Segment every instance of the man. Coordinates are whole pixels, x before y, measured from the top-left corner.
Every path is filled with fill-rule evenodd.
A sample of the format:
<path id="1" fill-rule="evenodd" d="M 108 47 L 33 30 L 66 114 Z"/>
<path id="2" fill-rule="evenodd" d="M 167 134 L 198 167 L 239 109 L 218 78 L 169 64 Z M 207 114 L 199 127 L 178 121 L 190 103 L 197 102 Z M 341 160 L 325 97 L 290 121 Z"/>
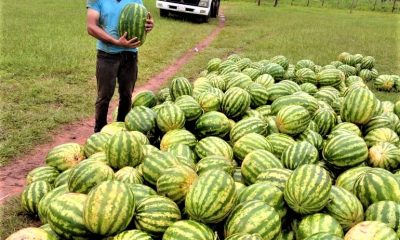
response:
<path id="1" fill-rule="evenodd" d="M 137 47 L 141 44 L 136 38 L 126 39 L 127 33 L 120 37 L 118 33 L 118 26 L 120 13 L 125 6 L 130 3 L 135 3 L 142 4 L 142 0 L 87 0 L 87 30 L 90 35 L 98 39 L 97 46 L 97 61 L 96 68 L 97 90 L 97 96 L 95 112 L 95 125 L 94 132 L 99 132 L 107 123 L 107 116 L 109 104 L 115 90 L 116 80 L 118 81 L 119 103 L 117 121 L 124 121 L 125 117 L 131 108 L 132 102 L 131 98 L 133 90 L 137 77 Z M 147 32 L 151 31 L 154 25 L 151 15 L 149 13 L 145 27 Z"/>

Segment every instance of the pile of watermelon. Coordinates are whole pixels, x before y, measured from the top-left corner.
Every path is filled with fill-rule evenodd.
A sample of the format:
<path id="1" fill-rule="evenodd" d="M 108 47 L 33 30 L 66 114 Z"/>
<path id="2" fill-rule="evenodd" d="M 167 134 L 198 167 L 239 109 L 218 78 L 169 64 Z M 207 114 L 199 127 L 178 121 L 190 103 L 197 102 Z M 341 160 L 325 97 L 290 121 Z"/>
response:
<path id="1" fill-rule="evenodd" d="M 284 55 L 257 61 L 234 54 L 225 59 L 212 58 L 205 69 L 193 83 L 183 77 L 174 78 L 168 87 L 155 94 L 148 90 L 134 95 L 132 108 L 124 122 L 113 122 L 88 138 L 85 144 L 66 143 L 56 147 L 47 154 L 46 165 L 32 170 L 27 177 L 27 185 L 22 194 L 22 206 L 26 212 L 38 216 L 43 224 L 40 228 L 26 228 L 15 233 L 7 239 L 83 239 L 148 240 L 152 239 L 175 240 L 288 240 L 396 240 L 400 235 L 400 102 L 381 101 L 370 91 L 365 83 L 375 75 L 374 57 L 341 53 L 337 61 L 322 67 L 309 60 L 300 60 L 293 66 Z"/>

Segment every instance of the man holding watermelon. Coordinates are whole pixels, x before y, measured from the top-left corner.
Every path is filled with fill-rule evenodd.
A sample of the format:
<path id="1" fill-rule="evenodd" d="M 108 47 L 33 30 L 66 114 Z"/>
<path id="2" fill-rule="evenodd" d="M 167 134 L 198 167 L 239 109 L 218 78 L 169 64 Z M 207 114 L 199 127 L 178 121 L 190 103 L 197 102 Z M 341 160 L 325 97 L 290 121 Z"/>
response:
<path id="1" fill-rule="evenodd" d="M 137 77 L 138 68 L 137 67 L 137 48 L 142 42 L 136 37 L 128 38 L 129 33 L 119 33 L 119 23 L 121 12 L 127 5 L 134 4 L 143 5 L 142 0 L 87 0 L 87 30 L 90 35 L 98 39 L 97 46 L 97 62 L 96 66 L 97 94 L 95 120 L 95 126 L 94 131 L 99 132 L 107 123 L 107 114 L 110 101 L 114 93 L 116 83 L 118 80 L 119 102 L 117 121 L 124 121 L 126 114 L 130 111 L 132 103 L 131 97 Z M 142 37 L 153 28 L 154 22 L 149 12 L 143 21 L 144 33 Z"/>

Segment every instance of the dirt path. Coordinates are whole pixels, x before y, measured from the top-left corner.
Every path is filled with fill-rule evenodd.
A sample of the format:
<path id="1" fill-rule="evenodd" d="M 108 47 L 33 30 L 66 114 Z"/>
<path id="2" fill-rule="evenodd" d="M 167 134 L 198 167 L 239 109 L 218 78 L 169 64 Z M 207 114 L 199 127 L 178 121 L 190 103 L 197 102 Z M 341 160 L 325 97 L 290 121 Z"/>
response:
<path id="1" fill-rule="evenodd" d="M 61 144 L 69 142 L 75 142 L 80 144 L 84 144 L 86 140 L 93 132 L 94 122 L 93 118 L 88 118 L 77 122 L 61 126 L 61 127 L 54 131 L 53 138 L 49 143 L 41 144 L 25 155 L 11 161 L 11 163 L 5 166 L 0 169 L 0 203 L 4 203 L 7 198 L 15 195 L 21 192 L 25 184 L 25 178 L 28 172 L 33 169 L 44 164 L 46 154 L 54 147 Z M 154 91 L 158 90 L 160 86 L 168 80 L 174 75 L 189 61 L 199 52 L 211 44 L 211 43 L 221 31 L 224 26 L 225 18 L 221 12 L 219 19 L 219 24 L 206 38 L 200 41 L 197 45 L 192 48 L 187 50 L 181 57 L 171 64 L 157 75 L 150 79 L 145 85 L 135 88 L 134 93 L 145 89 Z M 115 100 L 110 106 L 109 117 L 110 117 L 113 108 L 118 104 Z"/>

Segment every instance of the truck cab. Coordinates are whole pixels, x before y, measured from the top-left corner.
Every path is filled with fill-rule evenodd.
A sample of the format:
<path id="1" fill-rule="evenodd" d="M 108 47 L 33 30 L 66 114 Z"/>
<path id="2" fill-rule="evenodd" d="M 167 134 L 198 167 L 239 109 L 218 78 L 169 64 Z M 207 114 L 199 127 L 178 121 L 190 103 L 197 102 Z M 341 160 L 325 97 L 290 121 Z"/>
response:
<path id="1" fill-rule="evenodd" d="M 216 18 L 218 15 L 220 3 L 220 0 L 156 0 L 156 7 L 160 9 L 160 17 L 164 17 L 168 16 L 170 12 L 177 13 L 183 13 L 196 15 L 200 16 L 203 22 L 208 22 L 210 17 Z"/>

